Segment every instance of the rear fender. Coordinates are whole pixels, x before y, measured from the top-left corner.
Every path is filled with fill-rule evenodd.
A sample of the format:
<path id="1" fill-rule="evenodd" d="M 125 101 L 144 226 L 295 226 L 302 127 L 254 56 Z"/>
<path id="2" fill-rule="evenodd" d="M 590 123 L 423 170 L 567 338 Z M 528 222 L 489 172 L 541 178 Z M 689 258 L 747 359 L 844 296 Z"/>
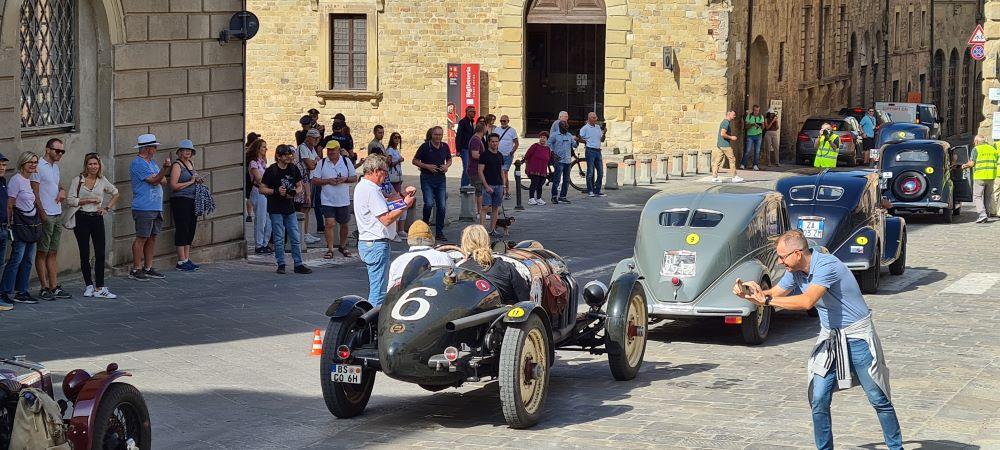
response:
<path id="1" fill-rule="evenodd" d="M 72 443 L 74 449 L 91 450 L 91 438 L 94 425 L 94 417 L 100 404 L 101 399 L 107 389 L 116 379 L 127 376 L 132 376 L 129 372 L 118 370 L 118 364 L 112 363 L 108 365 L 107 370 L 93 375 L 82 387 L 73 406 L 72 416 L 69 422 L 69 439 Z"/>
<path id="2" fill-rule="evenodd" d="M 902 244 L 902 240 L 906 233 L 906 229 L 905 220 L 900 217 L 890 216 L 885 218 L 885 225 L 883 258 L 884 264 L 890 264 L 899 257 L 903 249 Z"/>
<path id="3" fill-rule="evenodd" d="M 609 289 L 606 305 L 607 321 L 605 325 L 606 329 L 619 330 L 625 328 L 630 298 L 636 288 L 644 291 L 638 275 L 632 272 L 623 274 L 613 281 Z M 607 333 L 606 352 L 613 355 L 618 355 L 624 353 L 624 343 Z M 646 306 L 648 314 L 648 303 Z"/>
<path id="4" fill-rule="evenodd" d="M 611 278 L 612 282 L 617 279 L 621 276 L 630 272 L 634 272 L 635 263 L 634 262 L 634 258 L 626 258 L 617 263 L 613 271 Z"/>
<path id="5" fill-rule="evenodd" d="M 329 305 L 325 313 L 326 316 L 333 318 L 342 318 L 347 316 L 355 307 L 359 308 L 364 312 L 370 311 L 373 307 L 365 298 L 354 295 L 348 295 L 339 298 Z"/>
<path id="6" fill-rule="evenodd" d="M 872 227 L 862 227 L 857 230 L 832 253 L 845 264 L 867 262 L 871 265 L 876 265 L 881 263 L 881 256 L 878 252 L 877 246 L 880 239 L 877 232 Z M 852 247 L 863 247 L 863 253 L 852 253 Z M 863 245 L 860 241 L 865 242 Z"/>
<path id="7" fill-rule="evenodd" d="M 771 278 L 768 268 L 756 259 L 750 259 L 742 262 L 725 273 L 697 297 L 694 302 L 695 308 L 716 308 L 720 310 L 739 310 L 741 316 L 747 316 L 755 309 L 751 303 L 735 296 L 732 291 L 738 277 L 743 282 L 751 281 L 758 282 L 762 280 Z"/>

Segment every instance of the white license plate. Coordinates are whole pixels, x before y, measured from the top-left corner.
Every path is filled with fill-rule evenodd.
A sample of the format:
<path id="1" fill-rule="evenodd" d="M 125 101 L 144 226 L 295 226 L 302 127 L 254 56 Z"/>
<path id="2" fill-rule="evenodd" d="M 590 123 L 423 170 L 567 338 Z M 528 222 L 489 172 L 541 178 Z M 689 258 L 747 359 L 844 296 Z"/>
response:
<path id="1" fill-rule="evenodd" d="M 819 239 L 823 238 L 824 232 L 824 220 L 808 220 L 800 219 L 798 223 L 798 228 L 802 230 L 805 238 Z"/>
<path id="2" fill-rule="evenodd" d="M 361 384 L 362 370 L 362 366 L 339 364 L 333 364 L 331 370 L 331 381 L 336 382 L 354 384 Z"/>
<path id="3" fill-rule="evenodd" d="M 685 278 L 695 277 L 696 273 L 696 252 L 681 250 L 672 250 L 670 251 L 665 251 L 661 265 L 660 277 L 670 278 L 672 277 Z"/>

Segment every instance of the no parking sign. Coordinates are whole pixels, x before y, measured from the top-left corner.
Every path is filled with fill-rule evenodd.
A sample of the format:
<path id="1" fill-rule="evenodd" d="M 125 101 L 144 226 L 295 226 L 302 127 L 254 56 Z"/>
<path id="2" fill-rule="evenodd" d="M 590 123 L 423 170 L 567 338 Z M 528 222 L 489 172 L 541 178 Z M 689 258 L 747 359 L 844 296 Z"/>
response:
<path id="1" fill-rule="evenodd" d="M 986 57 L 984 45 L 980 44 L 975 44 L 970 49 L 970 54 L 973 59 L 977 61 L 983 61 Z"/>

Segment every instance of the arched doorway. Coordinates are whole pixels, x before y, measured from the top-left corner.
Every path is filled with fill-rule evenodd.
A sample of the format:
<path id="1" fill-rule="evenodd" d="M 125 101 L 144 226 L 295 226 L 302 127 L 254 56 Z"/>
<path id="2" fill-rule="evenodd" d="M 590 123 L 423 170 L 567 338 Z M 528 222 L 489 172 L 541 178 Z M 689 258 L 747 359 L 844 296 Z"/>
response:
<path id="1" fill-rule="evenodd" d="M 525 20 L 525 48 L 524 71 L 525 93 L 525 133 L 532 134 L 541 130 L 548 130 L 559 111 L 567 111 L 570 115 L 571 127 L 581 126 L 590 111 L 596 111 L 599 117 L 603 117 L 604 98 L 606 22 L 605 4 L 603 0 L 531 0 L 526 3 Z"/>
<path id="2" fill-rule="evenodd" d="M 930 101 L 934 103 L 937 107 L 938 111 L 943 111 L 942 86 L 943 82 L 942 78 L 944 73 L 943 70 L 945 57 L 943 50 L 939 49 L 935 52 L 933 59 L 931 77 L 932 77 L 931 88 L 931 97 Z"/>
<path id="3" fill-rule="evenodd" d="M 959 59 L 959 54 L 957 49 L 953 48 L 949 57 L 948 72 L 948 90 L 946 98 L 945 124 L 947 125 L 944 135 L 950 136 L 956 133 L 957 127 L 957 121 L 955 105 L 957 101 L 957 91 L 958 87 L 957 70 Z"/>
<path id="4" fill-rule="evenodd" d="M 766 41 L 762 36 L 758 36 L 753 42 L 750 53 L 749 88 L 748 94 L 749 105 L 759 105 L 765 111 L 768 107 L 769 53 Z"/>
<path id="5" fill-rule="evenodd" d="M 855 98 L 862 98 L 862 96 L 856 93 L 857 86 L 854 68 L 856 63 L 857 51 L 857 38 L 855 33 L 852 33 L 850 37 L 847 59 L 848 61 L 848 72 L 850 75 L 850 84 L 847 90 L 847 103 L 850 105 L 855 105 Z"/>
<path id="6" fill-rule="evenodd" d="M 957 133 L 963 133 L 971 131 L 968 126 L 969 122 L 969 112 L 970 90 L 969 86 L 971 73 L 970 70 L 970 58 L 963 58 L 963 65 L 961 81 L 961 93 L 959 111 L 958 117 L 959 125 L 957 129 Z"/>

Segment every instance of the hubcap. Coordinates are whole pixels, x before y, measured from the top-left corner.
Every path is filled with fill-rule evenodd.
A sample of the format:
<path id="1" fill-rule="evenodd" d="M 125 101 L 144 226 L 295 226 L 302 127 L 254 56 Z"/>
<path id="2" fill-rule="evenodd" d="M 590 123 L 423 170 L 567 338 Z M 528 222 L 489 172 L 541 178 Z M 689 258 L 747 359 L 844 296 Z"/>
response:
<path id="1" fill-rule="evenodd" d="M 546 344 L 542 333 L 537 329 L 532 329 L 528 333 L 524 341 L 519 374 L 521 374 L 520 387 L 521 400 L 526 411 L 531 414 L 537 411 L 541 404 L 545 380 L 544 374 L 547 369 L 547 359 Z"/>

